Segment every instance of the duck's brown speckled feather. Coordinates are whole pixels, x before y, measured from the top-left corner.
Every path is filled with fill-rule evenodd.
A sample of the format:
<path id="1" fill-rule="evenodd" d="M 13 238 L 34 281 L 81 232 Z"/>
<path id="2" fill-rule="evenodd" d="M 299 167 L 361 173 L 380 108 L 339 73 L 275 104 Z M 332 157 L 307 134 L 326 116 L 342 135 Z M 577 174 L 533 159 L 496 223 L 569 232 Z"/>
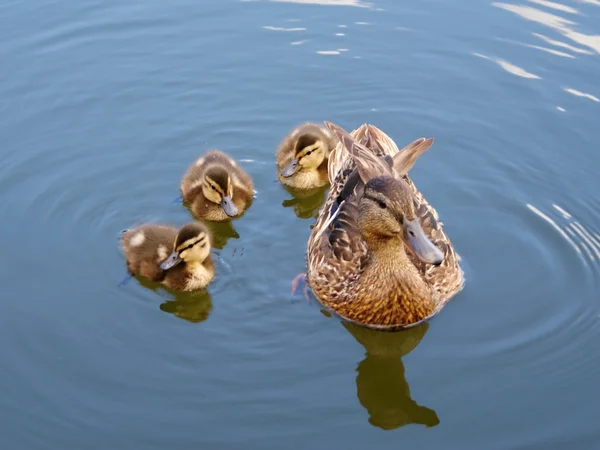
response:
<path id="1" fill-rule="evenodd" d="M 438 214 L 407 175 L 398 175 L 393 168 L 394 157 L 400 151 L 392 139 L 373 125 L 364 124 L 349 134 L 356 143 L 341 141 L 330 154 L 328 170 L 331 186 L 327 200 L 321 209 L 307 246 L 307 281 L 321 303 L 347 320 L 372 327 L 391 330 L 413 326 L 433 316 L 463 287 L 464 280 L 458 256 L 444 230 Z M 413 192 L 415 210 L 425 233 L 444 254 L 444 262 L 438 266 L 423 263 L 415 257 L 409 249 L 407 253 L 414 267 L 431 290 L 431 303 L 414 304 L 400 285 L 390 278 L 385 289 L 374 284 L 369 291 L 357 292 L 358 281 L 370 261 L 370 253 L 358 227 L 358 202 L 365 184 L 358 173 L 355 160 L 357 156 L 368 160 L 365 164 L 374 176 L 389 172 L 403 178 Z M 394 300 L 377 294 L 392 289 L 397 294 Z M 352 155 L 346 147 L 358 144 L 361 148 L 359 152 Z M 405 149 L 414 149 L 421 141 L 409 144 Z M 365 149 L 372 153 L 365 156 Z"/>

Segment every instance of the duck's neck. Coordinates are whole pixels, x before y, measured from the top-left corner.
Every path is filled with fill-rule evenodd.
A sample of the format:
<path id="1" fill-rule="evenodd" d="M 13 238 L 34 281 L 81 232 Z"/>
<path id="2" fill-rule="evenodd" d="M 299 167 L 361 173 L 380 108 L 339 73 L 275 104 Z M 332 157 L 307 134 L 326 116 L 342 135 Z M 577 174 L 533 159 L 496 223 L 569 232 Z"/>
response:
<path id="1" fill-rule="evenodd" d="M 429 287 L 423 279 L 421 274 L 407 255 L 404 242 L 396 237 L 387 239 L 369 239 L 368 244 L 372 259 L 364 274 L 364 280 L 372 286 L 388 286 L 390 299 L 395 305 L 399 305 L 401 310 L 405 311 L 408 317 L 419 320 L 432 313 L 435 307 Z"/>

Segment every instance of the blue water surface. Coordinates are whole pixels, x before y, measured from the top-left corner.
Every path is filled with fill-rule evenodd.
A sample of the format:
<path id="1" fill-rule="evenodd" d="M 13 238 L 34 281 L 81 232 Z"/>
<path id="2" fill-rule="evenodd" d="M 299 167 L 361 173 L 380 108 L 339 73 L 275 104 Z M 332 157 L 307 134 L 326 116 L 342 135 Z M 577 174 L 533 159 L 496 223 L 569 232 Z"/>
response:
<path id="1" fill-rule="evenodd" d="M 597 143 L 600 137 L 600 3 L 596 0 L 487 2 L 316 0 L 279 1 L 9 0 L 0 5 L 0 157 L 0 199 L 4 206 L 2 248 L 0 447 L 4 449 L 398 449 L 597 449 L 599 444 L 597 381 L 600 375 L 600 211 Z M 301 122 L 330 120 L 350 131 L 367 121 L 386 131 L 401 146 L 421 136 L 435 136 L 435 143 L 413 168 L 410 176 L 438 212 L 462 260 L 468 284 L 432 322 L 403 333 L 379 333 L 344 324 L 321 313 L 315 302 L 291 301 L 290 282 L 304 267 L 306 241 L 325 192 L 297 199 L 276 182 L 274 153 L 283 136 Z M 253 177 L 258 196 L 245 215 L 231 224 L 214 227 L 218 277 L 205 294 L 174 296 L 135 280 L 119 287 L 127 271 L 117 242 L 120 230 L 148 221 L 180 225 L 191 219 L 189 211 L 175 201 L 183 172 L 203 151 L 217 147 L 232 154 Z"/>

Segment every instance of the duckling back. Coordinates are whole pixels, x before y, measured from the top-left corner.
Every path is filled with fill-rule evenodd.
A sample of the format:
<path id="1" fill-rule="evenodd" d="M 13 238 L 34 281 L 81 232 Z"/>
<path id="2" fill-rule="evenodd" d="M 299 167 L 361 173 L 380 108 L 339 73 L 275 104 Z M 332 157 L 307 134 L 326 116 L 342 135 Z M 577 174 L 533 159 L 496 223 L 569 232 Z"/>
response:
<path id="1" fill-rule="evenodd" d="M 166 273 L 159 266 L 170 254 L 178 232 L 175 228 L 163 225 L 151 224 L 153 225 L 144 225 L 134 229 L 124 231 L 121 238 L 121 246 L 125 255 L 129 272 L 133 275 L 140 275 L 154 282 L 163 282 Z"/>
<path id="2" fill-rule="evenodd" d="M 190 205 L 190 209 L 196 218 L 214 221 L 224 221 L 230 219 L 221 205 L 207 198 L 205 192 L 209 189 L 215 190 L 221 187 L 225 194 L 230 181 L 232 190 L 231 200 L 235 206 L 239 215 L 248 207 L 254 195 L 254 187 L 252 179 L 247 173 L 232 157 L 216 148 L 207 152 L 195 161 L 188 169 L 182 179 L 180 187 L 184 201 Z M 216 185 L 207 184 L 206 176 L 209 171 L 214 172 L 218 168 L 220 173 L 225 174 L 213 180 Z"/>

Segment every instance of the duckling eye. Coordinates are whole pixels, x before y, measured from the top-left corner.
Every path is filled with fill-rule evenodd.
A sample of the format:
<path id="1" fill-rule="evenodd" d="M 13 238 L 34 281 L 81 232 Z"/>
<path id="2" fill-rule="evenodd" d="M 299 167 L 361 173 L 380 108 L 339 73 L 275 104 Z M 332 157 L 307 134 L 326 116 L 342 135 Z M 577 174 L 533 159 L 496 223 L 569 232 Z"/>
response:
<path id="1" fill-rule="evenodd" d="M 211 187 L 215 192 L 217 190 L 214 185 L 211 185 Z"/>
<path id="2" fill-rule="evenodd" d="M 306 151 L 305 156 L 307 156 L 311 155 L 312 151 L 312 150 L 307 152 Z"/>
<path id="3" fill-rule="evenodd" d="M 387 207 L 386 203 L 380 200 L 377 200 L 377 202 L 380 208 L 385 209 Z"/>

